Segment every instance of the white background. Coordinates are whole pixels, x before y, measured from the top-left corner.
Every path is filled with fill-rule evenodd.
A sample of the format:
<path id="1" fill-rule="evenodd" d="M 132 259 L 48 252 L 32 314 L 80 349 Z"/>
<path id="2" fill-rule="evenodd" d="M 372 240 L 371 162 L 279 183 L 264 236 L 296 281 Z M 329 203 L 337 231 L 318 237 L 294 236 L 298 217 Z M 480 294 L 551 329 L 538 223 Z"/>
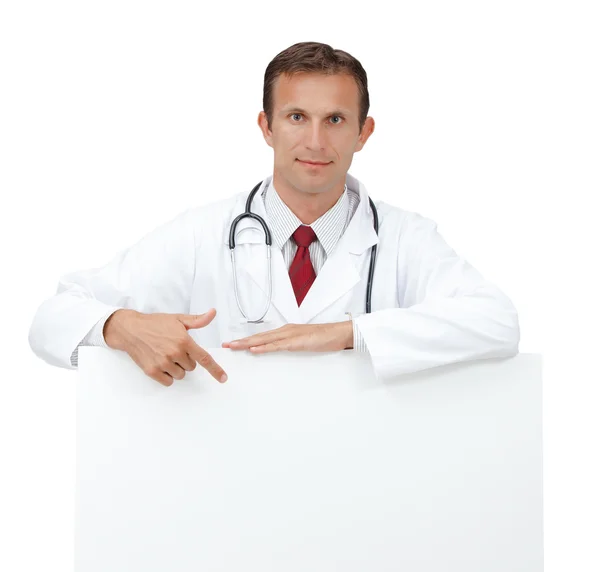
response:
<path id="1" fill-rule="evenodd" d="M 32 2 L 15 0 L 0 7 L 0 162 L 2 273 L 2 388 L 0 396 L 0 511 L 2 571 L 72 571 L 75 467 L 75 372 L 50 367 L 32 354 L 26 339 L 33 315 L 42 300 L 54 294 L 59 276 L 75 269 L 98 266 L 180 211 L 248 189 L 272 172 L 272 149 L 265 144 L 256 122 L 261 107 L 264 68 L 278 52 L 299 41 L 322 41 L 357 56 L 367 71 L 375 131 L 363 150 L 356 154 L 350 172 L 364 182 L 371 196 L 433 218 L 449 244 L 510 296 L 520 313 L 522 352 L 538 352 L 544 355 L 544 468 L 546 572 L 600 570 L 600 519 L 598 322 L 598 230 L 594 207 L 600 188 L 600 100 L 598 18 L 592 2 L 444 2 L 343 4 L 331 2 L 220 4 L 216 8 L 190 2 Z"/>

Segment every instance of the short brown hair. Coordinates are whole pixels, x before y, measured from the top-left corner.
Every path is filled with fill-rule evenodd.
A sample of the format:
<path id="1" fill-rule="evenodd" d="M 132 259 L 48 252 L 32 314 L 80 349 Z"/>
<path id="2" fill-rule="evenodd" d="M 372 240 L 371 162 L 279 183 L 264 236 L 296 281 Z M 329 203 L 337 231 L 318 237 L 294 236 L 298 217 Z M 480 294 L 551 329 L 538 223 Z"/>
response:
<path id="1" fill-rule="evenodd" d="M 268 126 L 271 131 L 273 108 L 273 90 L 278 76 L 284 74 L 289 76 L 301 72 L 316 72 L 328 75 L 343 73 L 353 76 L 358 86 L 360 99 L 359 112 L 359 133 L 363 128 L 370 106 L 368 89 L 367 74 L 360 62 L 348 53 L 338 49 L 333 49 L 330 45 L 317 42 L 300 42 L 289 47 L 278 54 L 267 66 L 264 77 L 263 96 L 263 109 L 267 117 Z"/>

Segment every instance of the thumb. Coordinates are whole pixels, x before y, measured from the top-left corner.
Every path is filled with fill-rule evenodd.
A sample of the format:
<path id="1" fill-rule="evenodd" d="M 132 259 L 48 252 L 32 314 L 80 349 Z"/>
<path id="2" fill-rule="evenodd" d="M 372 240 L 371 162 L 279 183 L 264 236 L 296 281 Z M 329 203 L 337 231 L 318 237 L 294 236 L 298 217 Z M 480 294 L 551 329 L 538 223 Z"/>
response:
<path id="1" fill-rule="evenodd" d="M 186 329 L 192 329 L 204 327 L 210 323 L 216 314 L 216 310 L 212 308 L 205 313 L 201 314 L 180 314 L 178 318 L 181 323 L 183 323 Z"/>

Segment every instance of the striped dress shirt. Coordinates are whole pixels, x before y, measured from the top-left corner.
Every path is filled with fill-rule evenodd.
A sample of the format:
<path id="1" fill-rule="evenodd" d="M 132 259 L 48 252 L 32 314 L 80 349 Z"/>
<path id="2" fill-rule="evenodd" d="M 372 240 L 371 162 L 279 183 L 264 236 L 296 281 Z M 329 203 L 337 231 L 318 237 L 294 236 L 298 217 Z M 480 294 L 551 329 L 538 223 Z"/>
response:
<path id="1" fill-rule="evenodd" d="M 318 238 L 309 247 L 309 252 L 312 264 L 317 275 L 328 257 L 333 251 L 355 212 L 360 200 L 359 194 L 350 189 L 346 185 L 342 194 L 335 205 L 310 225 Z M 286 266 L 289 270 L 297 249 L 297 245 L 292 237 L 293 233 L 302 223 L 283 201 L 277 193 L 272 183 L 267 185 L 261 195 L 263 199 L 267 216 L 267 221 L 273 237 L 273 245 L 281 250 L 283 255 Z M 78 347 L 83 346 L 95 346 L 108 347 L 103 336 L 103 329 L 107 319 L 116 311 L 112 309 L 97 322 L 75 349 L 71 356 L 71 364 L 76 368 L 78 364 Z M 353 345 L 355 351 L 367 352 L 364 339 L 353 320 Z"/>

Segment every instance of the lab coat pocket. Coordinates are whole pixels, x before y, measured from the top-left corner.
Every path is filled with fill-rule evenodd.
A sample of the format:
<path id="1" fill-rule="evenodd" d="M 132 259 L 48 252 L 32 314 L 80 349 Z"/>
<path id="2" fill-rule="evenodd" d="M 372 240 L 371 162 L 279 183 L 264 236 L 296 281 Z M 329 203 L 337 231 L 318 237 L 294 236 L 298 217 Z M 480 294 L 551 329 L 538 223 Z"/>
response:
<path id="1" fill-rule="evenodd" d="M 238 338 L 245 337 L 258 333 L 268 331 L 276 327 L 272 317 L 272 308 L 270 304 L 268 308 L 266 308 L 268 299 L 266 292 L 260 288 L 249 274 L 243 269 L 238 270 L 238 299 L 236 300 L 235 292 L 232 285 L 228 299 L 230 321 L 229 326 L 230 331 Z M 265 312 L 265 308 L 267 313 L 262 317 L 261 323 L 249 323 L 248 320 L 258 320 Z M 243 316 L 242 309 L 246 316 Z"/>
<path id="2" fill-rule="evenodd" d="M 255 334 L 266 332 L 276 328 L 271 321 L 264 321 L 260 323 L 249 323 L 242 319 L 238 324 L 232 324 L 231 331 L 235 333 L 235 337 L 239 339 L 251 336 Z"/>

